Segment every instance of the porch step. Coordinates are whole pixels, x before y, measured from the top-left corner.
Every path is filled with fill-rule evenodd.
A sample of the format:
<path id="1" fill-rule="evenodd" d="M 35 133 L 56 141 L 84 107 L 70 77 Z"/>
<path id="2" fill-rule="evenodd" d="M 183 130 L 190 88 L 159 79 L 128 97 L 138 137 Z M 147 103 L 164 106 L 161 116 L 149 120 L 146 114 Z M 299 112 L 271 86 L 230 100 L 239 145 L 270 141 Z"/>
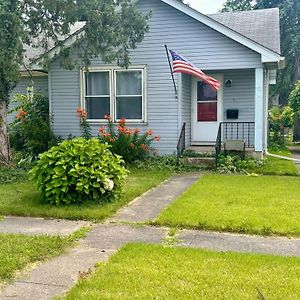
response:
<path id="1" fill-rule="evenodd" d="M 197 153 L 215 153 L 215 145 L 207 145 L 203 146 L 191 146 L 187 147 L 185 151 L 189 151 Z"/>
<path id="2" fill-rule="evenodd" d="M 181 160 L 181 162 L 187 165 L 196 166 L 194 165 L 200 166 L 204 168 L 205 168 L 209 169 L 214 168 L 215 164 L 215 157 L 182 157 Z"/>

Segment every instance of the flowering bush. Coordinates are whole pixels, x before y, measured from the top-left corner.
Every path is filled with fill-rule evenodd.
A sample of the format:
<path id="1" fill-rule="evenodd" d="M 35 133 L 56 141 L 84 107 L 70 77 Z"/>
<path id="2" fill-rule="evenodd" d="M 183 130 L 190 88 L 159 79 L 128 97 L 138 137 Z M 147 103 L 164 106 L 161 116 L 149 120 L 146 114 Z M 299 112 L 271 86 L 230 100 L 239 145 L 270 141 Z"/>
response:
<path id="1" fill-rule="evenodd" d="M 87 117 L 88 115 L 86 111 L 82 108 L 78 107 L 80 108 L 77 108 L 77 114 L 80 120 L 80 124 L 81 132 L 83 138 L 88 139 L 92 138 L 91 128 L 90 127 L 87 121 Z"/>
<path id="2" fill-rule="evenodd" d="M 36 183 L 42 194 L 44 201 L 56 205 L 76 203 L 80 203 L 87 200 L 98 201 L 110 200 L 119 195 L 121 186 L 126 176 L 127 172 L 123 165 L 124 163 L 120 156 L 112 154 L 108 145 L 100 143 L 97 138 L 88 139 L 80 138 L 63 142 L 40 155 L 40 158 L 36 166 L 30 171 L 31 177 Z"/>
<path id="3" fill-rule="evenodd" d="M 99 132 L 99 139 L 101 142 L 108 143 L 111 147 L 112 152 L 116 154 L 121 155 L 126 162 L 130 163 L 137 160 L 143 160 L 148 157 L 152 155 L 157 156 L 158 154 L 157 150 L 151 147 L 151 143 L 154 141 L 160 141 L 160 136 L 153 136 L 153 130 L 149 129 L 143 134 L 141 134 L 141 130 L 139 128 L 131 129 L 126 126 L 126 119 L 120 119 L 117 128 L 112 120 L 110 116 L 104 116 L 108 123 L 107 127 L 100 127 Z"/>
<path id="4" fill-rule="evenodd" d="M 37 158 L 38 154 L 44 152 L 54 145 L 57 141 L 50 127 L 49 110 L 48 98 L 39 93 L 35 93 L 30 101 L 26 95 L 15 95 L 15 101 L 19 103 L 15 110 L 17 112 L 15 121 L 10 125 L 10 141 L 14 150 L 22 152 L 23 156 L 30 156 L 34 159 Z"/>

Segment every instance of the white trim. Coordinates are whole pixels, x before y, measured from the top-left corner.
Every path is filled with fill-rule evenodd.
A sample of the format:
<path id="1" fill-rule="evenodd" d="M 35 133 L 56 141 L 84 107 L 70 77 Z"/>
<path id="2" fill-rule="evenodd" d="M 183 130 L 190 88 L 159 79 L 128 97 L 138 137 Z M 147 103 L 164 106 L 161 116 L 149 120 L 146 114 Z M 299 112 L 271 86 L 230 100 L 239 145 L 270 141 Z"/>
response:
<path id="1" fill-rule="evenodd" d="M 106 66 L 83 68 L 80 69 L 80 99 L 81 107 L 86 108 L 86 98 L 96 97 L 97 98 L 110 98 L 110 115 L 115 123 L 119 121 L 116 117 L 116 72 L 142 71 L 142 95 L 129 95 L 131 96 L 142 97 L 142 119 L 131 119 L 127 120 L 127 124 L 143 124 L 147 123 L 147 65 L 133 65 L 126 69 L 122 68 L 118 66 L 113 66 L 110 65 Z M 83 75 L 87 72 L 109 72 L 109 77 L 110 95 L 90 95 L 86 96 L 85 75 Z M 100 124 L 108 122 L 104 119 L 87 119 L 88 122 L 92 124 Z M 127 95 L 122 95 L 119 97 L 124 97 Z"/>
<path id="2" fill-rule="evenodd" d="M 250 39 L 241 34 L 218 22 L 208 16 L 203 14 L 196 10 L 176 0 L 160 0 L 163 2 L 173 7 L 191 17 L 200 22 L 221 33 L 226 36 L 247 47 L 262 55 L 262 63 L 274 62 L 278 63 L 278 68 L 282 63 L 283 57 L 279 54 Z"/>
<path id="3" fill-rule="evenodd" d="M 260 152 L 264 151 L 263 150 L 264 136 L 263 138 L 264 130 L 264 107 L 265 103 L 264 92 L 264 69 L 262 68 L 259 68 L 255 69 L 255 151 Z"/>
<path id="4" fill-rule="evenodd" d="M 53 128 L 53 113 L 52 96 L 52 86 L 51 69 L 48 74 L 48 94 L 49 108 L 49 112 L 50 126 L 52 130 Z"/>

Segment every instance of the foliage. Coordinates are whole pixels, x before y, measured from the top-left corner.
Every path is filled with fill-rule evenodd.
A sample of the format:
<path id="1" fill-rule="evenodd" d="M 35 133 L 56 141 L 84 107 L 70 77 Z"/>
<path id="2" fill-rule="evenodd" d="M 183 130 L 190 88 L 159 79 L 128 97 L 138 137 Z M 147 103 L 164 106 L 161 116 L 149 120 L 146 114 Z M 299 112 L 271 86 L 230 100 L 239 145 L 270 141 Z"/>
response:
<path id="1" fill-rule="evenodd" d="M 38 192 L 31 182 L 27 181 L 18 183 L 6 184 L 1 185 L 0 202 L 0 215 L 30 216 L 35 217 L 52 218 L 78 220 L 87 220 L 95 222 L 101 222 L 106 218 L 110 217 L 119 209 L 134 199 L 140 196 L 150 189 L 156 186 L 173 174 L 173 172 L 165 169 L 158 170 L 140 169 L 129 167 L 130 172 L 122 189 L 122 193 L 115 201 L 98 203 L 92 200 L 79 204 L 74 204 L 67 206 L 53 206 L 42 201 L 40 192 Z"/>
<path id="2" fill-rule="evenodd" d="M 139 128 L 133 129 L 129 129 L 126 125 L 126 120 L 124 119 L 119 120 L 117 130 L 110 116 L 104 116 L 108 122 L 107 128 L 102 126 L 99 130 L 99 135 L 98 137 L 101 142 L 109 144 L 111 147 L 111 151 L 116 154 L 121 155 L 125 162 L 130 163 L 137 160 L 144 160 L 152 155 L 157 156 L 158 154 L 157 150 L 151 147 L 151 143 L 154 141 L 160 142 L 160 136 L 154 136 L 152 130 L 148 129 L 145 133 L 141 134 L 141 130 Z"/>
<path id="3" fill-rule="evenodd" d="M 157 299 L 171 300 L 176 299 L 236 300 L 247 299 L 280 299 L 291 300 L 300 298 L 299 283 L 300 258 L 296 257 L 284 257 L 243 253 L 236 253 L 224 251 L 212 251 L 182 247 L 165 247 L 161 245 L 143 244 L 128 244 L 123 247 L 106 262 L 99 264 L 95 271 L 87 278 L 78 282 L 66 295 L 62 296 L 60 300 L 111 299 L 129 300 L 136 299 L 142 300 Z"/>
<path id="4" fill-rule="evenodd" d="M 284 128 L 290 128 L 293 126 L 294 122 L 294 114 L 293 109 L 288 106 L 284 106 L 286 107 L 273 107 L 270 111 L 269 116 L 270 136 L 270 140 L 269 142 L 277 144 L 283 144 L 284 142 Z"/>
<path id="5" fill-rule="evenodd" d="M 295 113 L 299 113 L 300 115 L 300 79 L 295 85 L 293 90 L 292 91 L 289 96 L 289 104 L 291 108 L 292 108 Z"/>
<path id="6" fill-rule="evenodd" d="M 55 0 L 41 0 L 37 1 L 27 0 L 0 0 L 0 7 L 0 114 L 0 156 L 5 163 L 9 163 L 10 159 L 7 131 L 6 111 L 10 93 L 16 85 L 20 75 L 19 70 L 24 67 L 25 49 L 29 47 L 39 48 L 44 55 L 41 60 L 34 63 L 41 63 L 45 69 L 49 64 L 49 51 L 53 46 L 59 46 L 59 52 L 57 56 L 60 60 L 61 65 L 67 68 L 72 68 L 77 64 L 83 64 L 88 67 L 92 58 L 100 56 L 103 61 L 109 63 L 116 63 L 124 68 L 130 65 L 129 50 L 136 48 L 137 44 L 141 42 L 149 28 L 147 24 L 151 14 L 145 15 L 139 11 L 133 1 L 123 0 L 79 0 L 75 1 Z M 75 22 L 84 19 L 86 27 L 80 32 L 80 36 L 73 45 L 65 46 L 61 39 L 69 35 Z M 71 51 L 75 47 L 77 56 Z"/>
<path id="7" fill-rule="evenodd" d="M 41 94 L 35 93 L 32 99 L 28 99 L 27 95 L 16 95 L 15 101 L 19 104 L 14 111 L 18 111 L 15 121 L 10 125 L 10 141 L 14 150 L 22 152 L 24 157 L 30 156 L 34 159 L 36 159 L 40 153 L 44 152 L 53 146 L 57 141 L 50 127 L 49 110 L 49 105 L 47 97 Z"/>
<path id="8" fill-rule="evenodd" d="M 206 174 L 168 207 L 162 213 L 154 223 L 158 225 L 219 231 L 235 232 L 264 235 L 282 235 L 300 237 L 299 216 L 300 218 L 300 177 L 274 176 L 219 175 L 220 174 Z"/>
<path id="9" fill-rule="evenodd" d="M 63 204 L 80 203 L 86 200 L 101 201 L 114 198 L 119 195 L 121 186 L 126 176 L 127 172 L 123 165 L 123 160 L 118 156 L 111 153 L 108 145 L 101 144 L 96 138 L 88 140 L 82 138 L 78 138 L 73 140 L 63 142 L 40 155 L 40 158 L 37 164 L 31 171 L 32 178 L 36 183 L 42 194 L 44 201 L 53 204 L 59 205 Z"/>
<path id="10" fill-rule="evenodd" d="M 217 171 L 222 174 L 223 173 L 247 173 L 247 170 L 250 168 L 258 167 L 262 165 L 262 161 L 257 160 L 248 158 L 249 159 L 243 160 L 238 156 L 234 156 L 226 155 L 228 156 L 222 155 L 220 155 L 217 168 Z"/>
<path id="11" fill-rule="evenodd" d="M 80 120 L 80 123 L 81 135 L 83 138 L 88 139 L 92 138 L 92 131 L 88 122 L 87 121 L 87 113 L 84 109 L 80 108 L 77 108 L 77 114 Z M 72 139 L 72 138 L 73 137 L 69 138 Z"/>
<path id="12" fill-rule="evenodd" d="M 25 180 L 28 179 L 28 175 L 26 171 L 22 169 L 18 168 L 8 167 L 0 167 L 0 184 L 7 183 L 20 182 Z"/>
<path id="13" fill-rule="evenodd" d="M 175 172 L 180 172 L 197 171 L 202 169 L 200 166 L 196 165 L 185 164 L 182 160 L 178 159 L 176 155 L 164 155 L 166 156 L 155 157 L 151 157 L 144 161 L 137 161 L 132 164 L 135 167 L 139 169 L 158 170 L 167 170 Z"/>
<path id="14" fill-rule="evenodd" d="M 192 150 L 185 150 L 183 154 L 183 157 L 197 157 L 202 158 L 200 157 L 207 158 L 213 157 L 215 156 L 215 152 L 196 152 Z"/>
<path id="15" fill-rule="evenodd" d="M 240 11 L 244 11 L 253 9 L 252 0 L 226 0 L 221 11 L 222 12 L 227 12 Z"/>

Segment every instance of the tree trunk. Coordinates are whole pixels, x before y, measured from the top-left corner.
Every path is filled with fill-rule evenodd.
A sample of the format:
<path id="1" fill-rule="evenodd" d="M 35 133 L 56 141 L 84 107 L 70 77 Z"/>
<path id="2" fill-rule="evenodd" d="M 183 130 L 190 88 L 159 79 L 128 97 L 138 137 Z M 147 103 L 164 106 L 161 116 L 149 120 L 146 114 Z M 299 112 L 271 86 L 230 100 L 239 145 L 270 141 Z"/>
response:
<path id="1" fill-rule="evenodd" d="M 8 133 L 7 120 L 7 102 L 5 101 L 0 101 L 0 165 L 3 164 L 7 166 L 10 164 L 11 160 L 10 153 L 10 149 Z"/>

